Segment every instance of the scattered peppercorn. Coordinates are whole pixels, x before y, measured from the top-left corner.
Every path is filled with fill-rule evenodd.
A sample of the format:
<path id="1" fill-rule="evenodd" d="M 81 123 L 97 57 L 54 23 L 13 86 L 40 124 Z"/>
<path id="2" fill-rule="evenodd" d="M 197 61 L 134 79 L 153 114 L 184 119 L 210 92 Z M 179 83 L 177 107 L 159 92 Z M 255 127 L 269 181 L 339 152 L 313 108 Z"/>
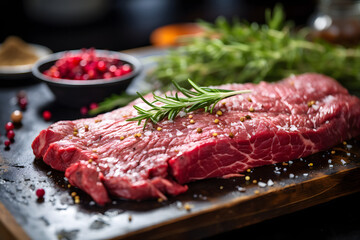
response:
<path id="1" fill-rule="evenodd" d="M 247 119 L 251 119 L 251 116 L 250 115 L 246 115 L 245 118 Z"/>
<path id="2" fill-rule="evenodd" d="M 245 121 L 245 117 L 240 117 L 240 121 L 243 122 Z"/>
<path id="3" fill-rule="evenodd" d="M 84 106 L 80 108 L 80 112 L 82 115 L 86 115 L 88 112 L 88 108 Z"/>
<path id="4" fill-rule="evenodd" d="M 231 139 L 232 137 L 233 139 L 234 135 L 233 133 L 229 133 L 228 137 L 229 136 Z"/>
<path id="5" fill-rule="evenodd" d="M 46 121 L 50 121 L 52 116 L 51 112 L 47 110 L 45 110 L 42 115 L 44 120 Z"/>
<path id="6" fill-rule="evenodd" d="M 245 176 L 245 180 L 248 181 L 250 180 L 250 176 Z"/>
<path id="7" fill-rule="evenodd" d="M 84 128 L 86 133 L 89 129 L 89 125 L 85 125 Z"/>
<path id="8" fill-rule="evenodd" d="M 197 133 L 202 133 L 202 129 L 201 128 L 197 128 Z"/>
<path id="9" fill-rule="evenodd" d="M 192 211 L 190 210 L 194 207 L 193 206 L 187 203 L 184 205 L 184 209 L 187 211 Z"/>
<path id="10" fill-rule="evenodd" d="M 192 118 L 190 121 L 190 124 L 194 124 L 195 122 Z"/>
<path id="11" fill-rule="evenodd" d="M 310 101 L 307 103 L 308 107 L 312 107 L 315 103 L 315 101 L 313 100 L 311 101 Z"/>
<path id="12" fill-rule="evenodd" d="M 7 133 L 7 135 L 6 135 L 9 140 L 13 140 L 15 136 L 15 132 L 13 130 L 9 130 Z"/>
<path id="13" fill-rule="evenodd" d="M 5 130 L 8 131 L 15 129 L 14 128 L 14 124 L 11 122 L 7 122 L 5 125 Z"/>
<path id="14" fill-rule="evenodd" d="M 45 194 L 45 190 L 41 188 L 36 190 L 36 194 L 39 199 L 43 198 Z"/>
<path id="15" fill-rule="evenodd" d="M 219 122 L 219 119 L 215 119 L 214 122 L 216 124 L 220 123 Z"/>
<path id="16" fill-rule="evenodd" d="M 216 113 L 216 115 L 220 116 L 223 115 L 222 111 L 218 110 Z"/>
<path id="17" fill-rule="evenodd" d="M 4 143 L 5 147 L 7 147 L 7 148 L 11 145 L 11 141 L 9 140 L 5 140 Z"/>
<path id="18" fill-rule="evenodd" d="M 21 123 L 23 116 L 21 111 L 17 110 L 15 110 L 11 115 L 11 120 L 12 122 L 17 124 Z"/>
<path id="19" fill-rule="evenodd" d="M 247 172 L 251 172 L 251 169 L 247 169 Z"/>
<path id="20" fill-rule="evenodd" d="M 249 97 L 246 99 L 250 102 L 252 102 L 252 99 Z"/>
<path id="21" fill-rule="evenodd" d="M 26 93 L 24 90 L 22 90 L 18 92 L 16 96 L 17 96 L 17 102 L 19 106 L 22 110 L 25 110 L 28 103 Z"/>
<path id="22" fill-rule="evenodd" d="M 193 115 L 189 115 L 188 117 L 189 119 L 193 118 Z"/>
<path id="23" fill-rule="evenodd" d="M 124 140 L 126 138 L 124 136 L 120 136 L 120 140 Z"/>
<path id="24" fill-rule="evenodd" d="M 157 127 L 157 131 L 161 131 L 163 129 L 161 127 Z"/>
<path id="25" fill-rule="evenodd" d="M 249 110 L 250 112 L 254 112 L 255 111 L 253 107 L 250 107 Z"/>
<path id="26" fill-rule="evenodd" d="M 213 134 L 212 132 L 212 136 L 217 137 L 218 134 L 214 132 Z"/>
<path id="27" fill-rule="evenodd" d="M 19 93 L 18 91 L 16 95 L 18 100 L 22 99 L 27 97 L 25 90 L 20 90 Z"/>
<path id="28" fill-rule="evenodd" d="M 313 163 L 309 163 L 308 165 L 309 167 L 313 167 Z"/>
<path id="29" fill-rule="evenodd" d="M 92 110 L 98 108 L 98 104 L 96 103 L 91 103 L 89 106 L 90 110 Z"/>
<path id="30" fill-rule="evenodd" d="M 21 109 L 24 110 L 26 109 L 28 102 L 26 98 L 22 98 L 18 100 L 18 104 Z"/>
<path id="31" fill-rule="evenodd" d="M 76 192 L 72 192 L 71 195 L 73 197 L 74 197 L 78 194 Z"/>
<path id="32" fill-rule="evenodd" d="M 332 149 L 331 154 L 335 154 L 335 151 L 333 150 Z"/>

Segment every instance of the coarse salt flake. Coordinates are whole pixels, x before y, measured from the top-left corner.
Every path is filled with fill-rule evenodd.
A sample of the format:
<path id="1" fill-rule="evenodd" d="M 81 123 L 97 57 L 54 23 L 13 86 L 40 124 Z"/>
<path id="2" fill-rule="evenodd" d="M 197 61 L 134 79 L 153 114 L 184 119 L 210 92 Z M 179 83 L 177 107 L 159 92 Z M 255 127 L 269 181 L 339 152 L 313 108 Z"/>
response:
<path id="1" fill-rule="evenodd" d="M 268 186 L 273 186 L 274 184 L 274 183 L 270 178 L 267 183 Z"/>
<path id="2" fill-rule="evenodd" d="M 179 136 L 183 135 L 183 131 L 182 133 L 180 130 L 177 130 L 176 135 Z"/>

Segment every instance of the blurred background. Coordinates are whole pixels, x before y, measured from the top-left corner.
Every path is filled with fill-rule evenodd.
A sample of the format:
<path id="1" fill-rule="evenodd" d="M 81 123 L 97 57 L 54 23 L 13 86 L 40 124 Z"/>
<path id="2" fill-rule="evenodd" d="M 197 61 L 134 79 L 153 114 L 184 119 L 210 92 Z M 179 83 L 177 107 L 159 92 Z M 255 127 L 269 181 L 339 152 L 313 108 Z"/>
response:
<path id="1" fill-rule="evenodd" d="M 283 5 L 288 19 L 300 26 L 306 25 L 310 17 L 316 10 L 317 1 L 311 0 L 276 1 L 254 0 L 200 0 L 196 1 L 190 0 L 18 0 L 14 1 L 6 0 L 0 2 L 0 18 L 1 22 L 0 42 L 4 41 L 7 36 L 12 35 L 18 36 L 27 42 L 39 44 L 46 46 L 55 52 L 66 50 L 93 47 L 100 49 L 122 50 L 151 45 L 153 43 L 150 37 L 154 30 L 162 26 L 177 23 L 183 23 L 194 22 L 199 19 L 213 21 L 220 15 L 230 19 L 235 16 L 248 21 L 264 22 L 264 12 L 266 8 L 272 8 L 278 1 Z"/>

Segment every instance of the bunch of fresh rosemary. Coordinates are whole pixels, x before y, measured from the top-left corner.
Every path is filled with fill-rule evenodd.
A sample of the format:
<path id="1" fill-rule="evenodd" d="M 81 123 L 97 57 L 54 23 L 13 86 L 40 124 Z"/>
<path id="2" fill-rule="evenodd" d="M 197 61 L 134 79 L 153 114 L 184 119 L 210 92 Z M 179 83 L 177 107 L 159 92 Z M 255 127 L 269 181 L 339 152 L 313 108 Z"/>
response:
<path id="1" fill-rule="evenodd" d="M 297 74 L 307 72 L 314 72 L 326 74 L 335 78 L 348 88 L 360 88 L 360 47 L 348 49 L 344 47 L 323 42 L 311 42 L 306 39 L 306 28 L 295 32 L 290 25 L 285 23 L 283 10 L 278 5 L 274 10 L 272 16 L 270 11 L 266 12 L 267 25 L 242 23 L 235 20 L 231 26 L 224 18 L 218 18 L 214 25 L 204 22 L 199 23 L 206 29 L 204 36 L 188 39 L 187 44 L 158 59 L 156 68 L 152 75 L 152 79 L 158 80 L 165 86 L 174 81 L 181 83 L 188 78 L 201 85 L 215 85 L 232 82 L 258 82 L 262 80 L 269 81 L 279 80 L 292 74 Z"/>
<path id="2" fill-rule="evenodd" d="M 157 64 L 153 72 L 148 76 L 148 80 L 160 82 L 163 89 L 168 89 L 173 81 L 186 88 L 191 87 L 186 80 L 189 78 L 198 84 L 205 86 L 236 82 L 236 83 L 267 81 L 276 81 L 293 74 L 312 72 L 323 73 L 336 79 L 348 89 L 360 89 L 360 47 L 348 48 L 319 41 L 311 42 L 306 39 L 307 33 L 306 28 L 295 31 L 291 24 L 285 22 L 284 12 L 280 6 L 276 6 L 273 11 L 266 11 L 266 24 L 262 25 L 255 23 L 247 23 L 234 20 L 232 24 L 220 16 L 214 24 L 203 22 L 198 23 L 205 28 L 205 33 L 200 37 L 188 38 L 185 45 L 175 49 L 165 56 L 161 56 L 156 59 Z"/>

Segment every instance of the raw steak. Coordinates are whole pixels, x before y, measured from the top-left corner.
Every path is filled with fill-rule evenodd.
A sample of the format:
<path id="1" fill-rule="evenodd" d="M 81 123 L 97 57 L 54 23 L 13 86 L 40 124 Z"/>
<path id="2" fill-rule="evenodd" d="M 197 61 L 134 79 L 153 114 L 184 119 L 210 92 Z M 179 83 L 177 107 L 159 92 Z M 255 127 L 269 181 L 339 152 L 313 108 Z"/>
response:
<path id="1" fill-rule="evenodd" d="M 243 89 L 252 89 L 253 93 L 236 96 L 223 100 L 217 106 L 214 112 L 221 111 L 218 115 L 198 111 L 190 114 L 183 114 L 172 121 L 164 120 L 156 125 L 148 124 L 145 130 L 135 122 L 127 122 L 126 119 L 138 115 L 132 105 L 147 107 L 139 99 L 127 106 L 93 118 L 70 121 L 62 121 L 52 124 L 48 129 L 42 130 L 32 144 L 33 152 L 37 158 L 41 158 L 54 169 L 64 171 L 70 183 L 84 190 L 99 204 L 104 204 L 109 201 L 109 195 L 128 199 L 165 198 L 165 195 L 176 195 L 187 191 L 185 183 L 200 179 L 218 177 L 241 172 L 249 168 L 300 158 L 328 148 L 360 134 L 360 100 L 356 97 L 349 95 L 347 91 L 333 79 L 319 74 L 305 74 L 285 79 L 278 83 L 242 84 L 223 85 L 218 88 L 238 90 Z M 220 120 L 215 124 L 214 119 Z"/>

